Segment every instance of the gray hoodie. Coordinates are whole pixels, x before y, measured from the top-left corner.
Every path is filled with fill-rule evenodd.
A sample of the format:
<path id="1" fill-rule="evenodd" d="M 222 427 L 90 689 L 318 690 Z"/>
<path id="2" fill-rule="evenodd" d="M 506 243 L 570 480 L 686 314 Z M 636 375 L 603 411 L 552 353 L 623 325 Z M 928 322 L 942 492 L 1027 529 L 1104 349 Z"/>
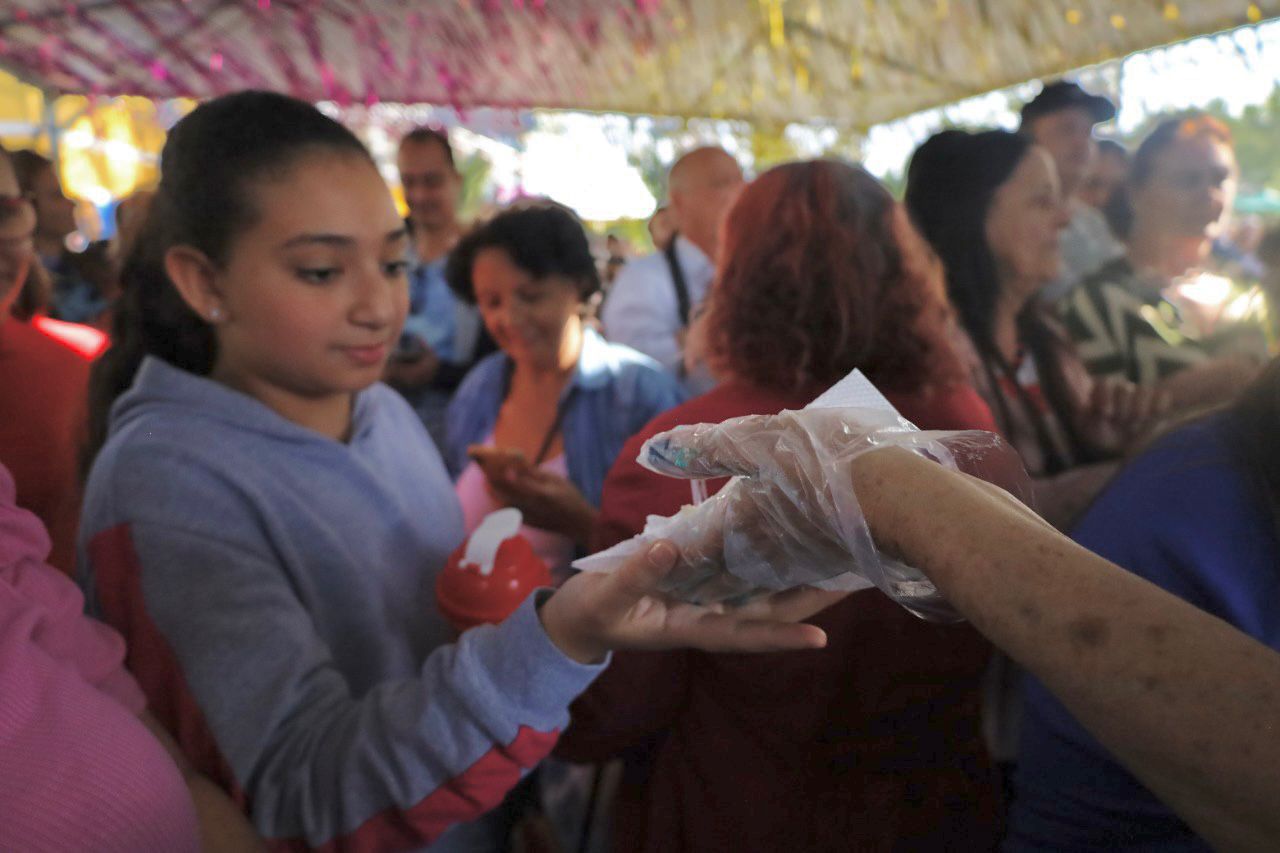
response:
<path id="1" fill-rule="evenodd" d="M 110 438 L 93 466 L 86 493 L 79 544 L 82 581 L 93 610 L 124 633 L 130 645 L 129 663 L 158 715 L 201 769 L 245 799 L 256 828 L 270 839 L 298 840 L 312 847 L 376 849 L 423 847 L 498 804 L 509 787 L 549 751 L 567 718 L 567 705 L 602 669 L 569 661 L 544 635 L 531 598 L 501 626 L 471 629 L 454 645 L 434 602 L 434 577 L 463 536 L 461 514 L 440 457 L 412 410 L 387 387 L 378 384 L 356 395 L 352 438 L 345 445 L 292 423 L 246 395 L 150 357 L 112 411 Z"/>

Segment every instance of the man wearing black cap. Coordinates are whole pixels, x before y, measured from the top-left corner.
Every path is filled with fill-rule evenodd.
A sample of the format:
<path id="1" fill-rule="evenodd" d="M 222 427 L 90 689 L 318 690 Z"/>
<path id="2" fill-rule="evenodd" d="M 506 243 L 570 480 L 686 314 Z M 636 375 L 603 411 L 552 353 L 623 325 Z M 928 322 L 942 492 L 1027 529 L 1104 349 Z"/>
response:
<path id="1" fill-rule="evenodd" d="M 1060 300 L 1086 275 L 1123 252 L 1123 247 L 1114 239 L 1101 213 L 1075 197 L 1096 153 L 1093 126 L 1114 117 L 1116 109 L 1109 99 L 1087 92 L 1074 82 L 1059 80 L 1044 85 L 1040 93 L 1022 108 L 1020 131 L 1030 136 L 1049 152 L 1056 164 L 1063 194 L 1071 214 L 1071 220 L 1062 233 L 1063 276 L 1044 290 L 1044 298 L 1052 303 Z"/>

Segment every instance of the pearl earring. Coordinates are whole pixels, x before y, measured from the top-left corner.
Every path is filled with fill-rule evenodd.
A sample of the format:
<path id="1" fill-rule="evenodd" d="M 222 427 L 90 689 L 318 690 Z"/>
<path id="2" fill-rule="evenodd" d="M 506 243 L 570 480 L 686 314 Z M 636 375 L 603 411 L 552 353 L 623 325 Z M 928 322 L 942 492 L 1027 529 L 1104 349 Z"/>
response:
<path id="1" fill-rule="evenodd" d="M 224 316 L 222 309 L 219 307 L 215 307 L 210 311 L 209 318 L 210 322 L 216 323 L 221 321 Z"/>

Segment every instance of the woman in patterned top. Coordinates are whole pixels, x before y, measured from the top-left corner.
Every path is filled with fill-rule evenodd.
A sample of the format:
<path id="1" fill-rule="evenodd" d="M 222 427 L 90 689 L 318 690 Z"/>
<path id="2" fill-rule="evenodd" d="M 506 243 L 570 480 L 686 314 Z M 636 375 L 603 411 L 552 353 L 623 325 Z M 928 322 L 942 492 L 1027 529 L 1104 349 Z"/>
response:
<path id="1" fill-rule="evenodd" d="M 1246 352 L 1215 356 L 1196 323 L 1177 302 L 1176 285 L 1202 270 L 1235 189 L 1237 170 L 1230 133 L 1224 125 L 1209 116 L 1198 115 L 1165 120 L 1142 142 L 1133 159 L 1129 190 L 1133 218 L 1127 238 L 1127 254 L 1096 271 L 1063 303 L 1064 321 L 1089 371 L 1095 376 L 1125 378 L 1140 385 L 1167 390 L 1175 408 L 1193 408 L 1230 400 L 1257 373 L 1258 355 Z"/>
<path id="2" fill-rule="evenodd" d="M 948 293 L 960 321 L 959 348 L 968 355 L 973 383 L 995 414 L 1001 432 L 1019 451 L 1036 482 L 1036 505 L 1045 518 L 1064 529 L 1092 498 L 1114 470 L 1114 459 L 1145 434 L 1160 406 L 1156 397 L 1123 380 L 1096 382 L 1082 366 L 1069 338 L 1046 312 L 1036 295 L 1059 275 L 1062 264 L 1059 235 L 1067 217 L 1052 157 L 1025 135 L 995 130 L 979 133 L 946 131 L 931 138 L 913 155 L 908 174 L 906 207 L 946 267 Z"/>

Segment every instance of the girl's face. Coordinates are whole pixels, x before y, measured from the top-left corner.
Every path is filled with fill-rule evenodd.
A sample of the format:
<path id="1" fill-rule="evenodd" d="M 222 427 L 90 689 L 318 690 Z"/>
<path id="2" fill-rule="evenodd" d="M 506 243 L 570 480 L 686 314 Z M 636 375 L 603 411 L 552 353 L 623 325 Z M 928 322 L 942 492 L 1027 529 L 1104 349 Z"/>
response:
<path id="1" fill-rule="evenodd" d="M 372 164 L 353 154 L 322 152 L 305 156 L 283 174 L 257 182 L 250 199 L 258 217 L 234 239 L 226 264 L 212 273 L 213 301 L 202 314 L 220 313 L 214 324 L 219 349 L 213 377 L 252 395 L 285 414 L 314 403 L 349 402 L 350 395 L 378 381 L 405 318 L 408 302 L 405 255 L 407 235 L 385 184 Z"/>
<path id="2" fill-rule="evenodd" d="M 35 226 L 35 214 L 31 205 L 21 193 L 15 172 L 7 158 L 0 155 L 0 323 L 6 318 L 25 281 L 34 257 L 33 237 Z"/>
<path id="3" fill-rule="evenodd" d="M 537 279 L 516 265 L 504 249 L 492 247 L 478 251 L 473 261 L 471 275 L 477 305 L 487 329 L 501 348 L 516 364 L 541 369 L 565 369 L 574 342 L 573 331 L 578 328 L 580 311 L 578 288 L 564 276 L 552 275 Z"/>
<path id="4" fill-rule="evenodd" d="M 1032 146 L 1008 178 L 996 191 L 986 219 L 986 237 L 1005 286 L 1018 289 L 1012 295 L 1024 300 L 1058 276 L 1061 270 L 1060 233 L 1070 219 L 1062 197 L 1053 161 L 1043 148 Z"/>

